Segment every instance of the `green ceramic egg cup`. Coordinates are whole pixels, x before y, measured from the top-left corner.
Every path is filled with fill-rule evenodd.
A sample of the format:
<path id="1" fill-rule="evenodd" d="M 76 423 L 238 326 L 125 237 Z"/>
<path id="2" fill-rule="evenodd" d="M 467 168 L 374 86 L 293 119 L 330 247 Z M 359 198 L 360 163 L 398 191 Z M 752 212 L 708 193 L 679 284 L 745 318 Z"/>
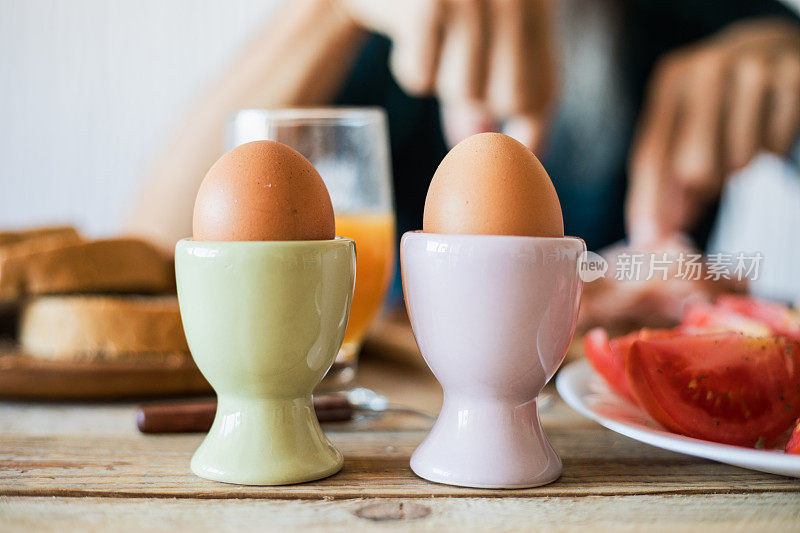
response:
<path id="1" fill-rule="evenodd" d="M 218 395 L 218 408 L 212 427 L 190 462 L 192 471 L 202 478 L 238 484 L 278 485 L 304 482 L 330 476 L 342 468 L 342 454 L 324 437 L 311 402 L 311 392 L 331 366 L 344 337 L 353 293 L 355 269 L 355 245 L 351 239 L 338 238 L 326 241 L 198 242 L 186 238 L 176 245 L 177 288 L 184 329 L 193 358 Z"/>

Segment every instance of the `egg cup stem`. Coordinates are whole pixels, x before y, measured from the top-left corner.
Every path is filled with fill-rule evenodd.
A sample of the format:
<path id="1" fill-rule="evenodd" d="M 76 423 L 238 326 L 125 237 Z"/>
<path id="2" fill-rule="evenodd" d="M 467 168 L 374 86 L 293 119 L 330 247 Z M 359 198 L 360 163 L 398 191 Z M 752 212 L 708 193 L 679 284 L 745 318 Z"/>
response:
<path id="1" fill-rule="evenodd" d="M 430 481 L 481 488 L 519 488 L 549 484 L 560 476 L 562 464 L 543 432 L 538 416 L 536 398 L 524 403 L 512 398 L 479 398 L 459 397 L 445 393 L 443 406 L 435 425 L 428 436 L 412 455 L 411 468 L 419 476 Z M 495 476 L 482 475 L 481 470 L 494 469 Z"/>
<path id="2" fill-rule="evenodd" d="M 191 460 L 191 469 L 198 476 L 212 480 L 232 483 L 262 485 L 277 485 L 304 482 L 329 476 L 339 471 L 342 465 L 342 455 L 326 439 L 316 418 L 310 395 L 291 399 L 261 398 L 249 398 L 221 395 L 218 399 L 217 413 L 211 429 Z"/>

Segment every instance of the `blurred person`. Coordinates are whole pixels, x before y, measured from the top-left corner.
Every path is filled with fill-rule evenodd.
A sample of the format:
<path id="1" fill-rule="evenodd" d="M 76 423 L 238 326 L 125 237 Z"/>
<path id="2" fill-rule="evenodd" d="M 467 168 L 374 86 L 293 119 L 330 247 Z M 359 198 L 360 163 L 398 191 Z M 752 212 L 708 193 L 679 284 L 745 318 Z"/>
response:
<path id="1" fill-rule="evenodd" d="M 583 237 L 590 249 L 602 249 L 627 236 L 632 249 L 657 250 L 690 234 L 695 247 L 705 248 L 724 181 L 765 151 L 785 156 L 796 142 L 800 117 L 800 26 L 796 13 L 777 0 L 644 1 L 592 0 L 411 0 L 404 2 L 362 0 L 303 0 L 287 4 L 281 14 L 259 34 L 236 64 L 199 101 L 155 165 L 129 228 L 170 250 L 177 239 L 190 234 L 193 199 L 202 176 L 221 153 L 226 120 L 236 109 L 324 105 L 377 105 L 387 109 L 391 137 L 399 233 L 420 228 L 427 184 L 449 146 L 476 132 L 499 130 L 512 135 L 537 153 L 553 180 L 562 203 L 566 233 Z M 588 290 L 584 322 L 592 323 L 637 314 L 670 319 L 684 294 L 667 284 L 625 287 L 608 280 Z M 703 283 L 689 292 L 710 293 L 732 287 Z M 618 298 L 621 289 L 634 295 Z"/>

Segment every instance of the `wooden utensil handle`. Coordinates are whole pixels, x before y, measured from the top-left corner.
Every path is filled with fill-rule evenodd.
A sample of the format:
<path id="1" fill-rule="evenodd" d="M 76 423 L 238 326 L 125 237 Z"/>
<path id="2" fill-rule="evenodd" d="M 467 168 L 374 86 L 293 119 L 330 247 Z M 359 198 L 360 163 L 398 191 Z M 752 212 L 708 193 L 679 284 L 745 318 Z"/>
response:
<path id="1" fill-rule="evenodd" d="M 142 405 L 137 410 L 137 428 L 144 433 L 165 433 L 204 432 L 210 430 L 216 411 L 217 403 L 215 399 L 189 401 L 154 403 Z M 353 409 L 346 397 L 342 395 L 313 396 L 313 403 L 319 422 L 338 422 L 351 420 L 353 415 Z"/>

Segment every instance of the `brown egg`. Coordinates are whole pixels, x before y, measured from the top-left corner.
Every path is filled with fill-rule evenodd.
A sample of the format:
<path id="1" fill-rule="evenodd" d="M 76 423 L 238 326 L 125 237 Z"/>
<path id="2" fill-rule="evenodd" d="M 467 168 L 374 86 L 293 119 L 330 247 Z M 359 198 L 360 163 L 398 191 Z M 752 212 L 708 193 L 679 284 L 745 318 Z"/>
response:
<path id="1" fill-rule="evenodd" d="M 429 233 L 510 235 L 552 237 L 564 237 L 563 221 L 560 203 L 554 187 L 547 173 L 535 155 L 523 145 L 512 138 L 498 133 L 482 133 L 468 138 L 456 145 L 441 162 L 431 182 L 427 195 L 424 210 L 423 231 Z"/>
<path id="2" fill-rule="evenodd" d="M 196 241 L 258 241 L 325 240 L 335 238 L 334 212 L 328 191 L 320 175 L 308 160 L 289 146 L 274 141 L 255 141 L 240 146 L 223 155 L 208 171 L 197 194 L 193 219 L 193 236 Z"/>

